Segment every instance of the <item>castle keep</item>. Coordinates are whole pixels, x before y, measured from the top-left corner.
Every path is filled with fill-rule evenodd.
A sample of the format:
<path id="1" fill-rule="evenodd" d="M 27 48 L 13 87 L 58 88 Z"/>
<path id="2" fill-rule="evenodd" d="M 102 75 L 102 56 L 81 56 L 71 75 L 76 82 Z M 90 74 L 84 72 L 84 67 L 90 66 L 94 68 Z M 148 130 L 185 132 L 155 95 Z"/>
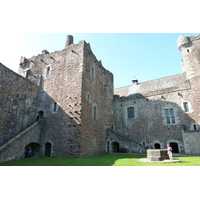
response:
<path id="1" fill-rule="evenodd" d="M 113 87 L 113 75 L 103 67 L 101 61 L 97 60 L 91 49 L 89 44 L 84 41 L 74 44 L 72 36 L 67 36 L 66 44 L 63 50 L 50 53 L 44 49 L 41 54 L 28 59 L 21 57 L 18 74 L 12 71 L 0 63 L 0 162 L 25 158 L 26 150 L 31 147 L 35 156 L 85 157 L 99 153 L 128 152 L 134 153 L 145 152 L 149 148 L 166 148 L 167 143 L 171 144 L 175 153 L 200 154 L 200 132 L 199 128 L 200 120 L 200 49 L 200 36 L 194 37 L 180 36 L 177 42 L 179 48 L 182 53 L 183 60 L 182 65 L 183 73 L 142 83 L 134 78 L 131 85 L 115 89 Z"/>

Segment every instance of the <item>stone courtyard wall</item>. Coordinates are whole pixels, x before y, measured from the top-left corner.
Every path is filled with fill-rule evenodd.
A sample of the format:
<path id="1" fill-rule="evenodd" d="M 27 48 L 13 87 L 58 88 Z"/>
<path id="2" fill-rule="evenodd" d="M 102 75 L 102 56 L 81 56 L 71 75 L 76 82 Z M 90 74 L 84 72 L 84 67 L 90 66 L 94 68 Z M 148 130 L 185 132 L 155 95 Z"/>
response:
<path id="1" fill-rule="evenodd" d="M 0 63 L 0 145 L 1 145 L 8 141 L 21 132 L 36 122 L 36 114 L 38 102 L 38 97 L 39 87 L 28 80 L 22 77 L 9 69 Z"/>

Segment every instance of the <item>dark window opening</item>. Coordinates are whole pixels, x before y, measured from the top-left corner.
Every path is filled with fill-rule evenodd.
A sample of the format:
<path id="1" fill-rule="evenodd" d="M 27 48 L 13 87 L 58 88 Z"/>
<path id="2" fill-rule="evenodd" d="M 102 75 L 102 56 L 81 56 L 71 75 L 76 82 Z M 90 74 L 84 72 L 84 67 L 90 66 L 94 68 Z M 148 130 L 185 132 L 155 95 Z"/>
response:
<path id="1" fill-rule="evenodd" d="M 49 67 L 47 67 L 46 75 L 50 75 L 51 73 L 51 68 Z"/>
<path id="2" fill-rule="evenodd" d="M 185 112 L 189 112 L 188 102 L 185 102 L 183 103 Z"/>
<path id="3" fill-rule="evenodd" d="M 194 124 L 193 126 L 194 130 L 197 130 L 197 125 Z"/>
<path id="4" fill-rule="evenodd" d="M 58 103 L 54 102 L 54 106 L 53 111 L 56 112 L 57 110 L 57 104 Z"/>
<path id="5" fill-rule="evenodd" d="M 188 48 L 187 50 L 188 54 L 190 52 Z"/>
<path id="6" fill-rule="evenodd" d="M 94 118 L 96 121 L 97 119 L 97 109 L 95 105 L 93 110 Z"/>
<path id="7" fill-rule="evenodd" d="M 127 109 L 128 115 L 128 119 L 133 118 L 135 118 L 134 107 L 130 107 Z"/>

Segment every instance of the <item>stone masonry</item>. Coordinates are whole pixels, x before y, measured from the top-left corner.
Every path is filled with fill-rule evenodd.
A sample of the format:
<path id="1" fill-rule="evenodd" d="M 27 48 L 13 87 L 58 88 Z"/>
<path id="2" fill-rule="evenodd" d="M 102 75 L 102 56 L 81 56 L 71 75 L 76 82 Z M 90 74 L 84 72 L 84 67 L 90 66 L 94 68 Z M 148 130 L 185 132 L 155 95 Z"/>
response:
<path id="1" fill-rule="evenodd" d="M 175 153 L 181 153 L 200 154 L 199 142 L 200 106 L 200 36 L 194 37 L 180 36 L 177 42 L 183 58 L 183 73 L 141 83 L 136 79 L 132 80 L 132 85 L 113 89 L 113 74 L 104 68 L 101 62 L 94 56 L 89 43 L 81 41 L 77 44 L 73 44 L 73 36 L 67 36 L 65 47 L 62 51 L 49 52 L 45 49 L 39 55 L 29 58 L 21 57 L 18 74 L 10 70 L 0 63 L 0 162 L 23 158 L 28 147 L 32 147 L 35 156 L 84 157 L 100 153 L 127 152 L 146 153 L 147 149 L 164 149 L 169 142 Z"/>

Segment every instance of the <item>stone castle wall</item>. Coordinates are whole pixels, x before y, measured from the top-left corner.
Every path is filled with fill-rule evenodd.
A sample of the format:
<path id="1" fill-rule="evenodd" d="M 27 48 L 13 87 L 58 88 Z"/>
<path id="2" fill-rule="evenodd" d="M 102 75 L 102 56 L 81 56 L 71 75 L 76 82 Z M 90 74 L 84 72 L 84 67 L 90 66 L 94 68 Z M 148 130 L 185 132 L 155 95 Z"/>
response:
<path id="1" fill-rule="evenodd" d="M 101 61 L 98 61 L 91 51 L 89 44 L 85 44 L 84 57 L 83 77 L 82 92 L 82 114 L 81 119 L 82 117 L 81 136 L 81 155 L 86 156 L 95 154 L 100 153 L 106 153 L 106 145 L 107 141 L 110 136 L 110 127 L 113 122 L 113 75 L 107 70 L 103 67 Z"/>
<path id="2" fill-rule="evenodd" d="M 0 146 L 6 142 L 11 139 L 24 130 L 36 122 L 36 114 L 38 103 L 38 97 L 39 87 L 28 80 L 27 80 L 4 66 L 4 65 L 0 63 Z"/>

